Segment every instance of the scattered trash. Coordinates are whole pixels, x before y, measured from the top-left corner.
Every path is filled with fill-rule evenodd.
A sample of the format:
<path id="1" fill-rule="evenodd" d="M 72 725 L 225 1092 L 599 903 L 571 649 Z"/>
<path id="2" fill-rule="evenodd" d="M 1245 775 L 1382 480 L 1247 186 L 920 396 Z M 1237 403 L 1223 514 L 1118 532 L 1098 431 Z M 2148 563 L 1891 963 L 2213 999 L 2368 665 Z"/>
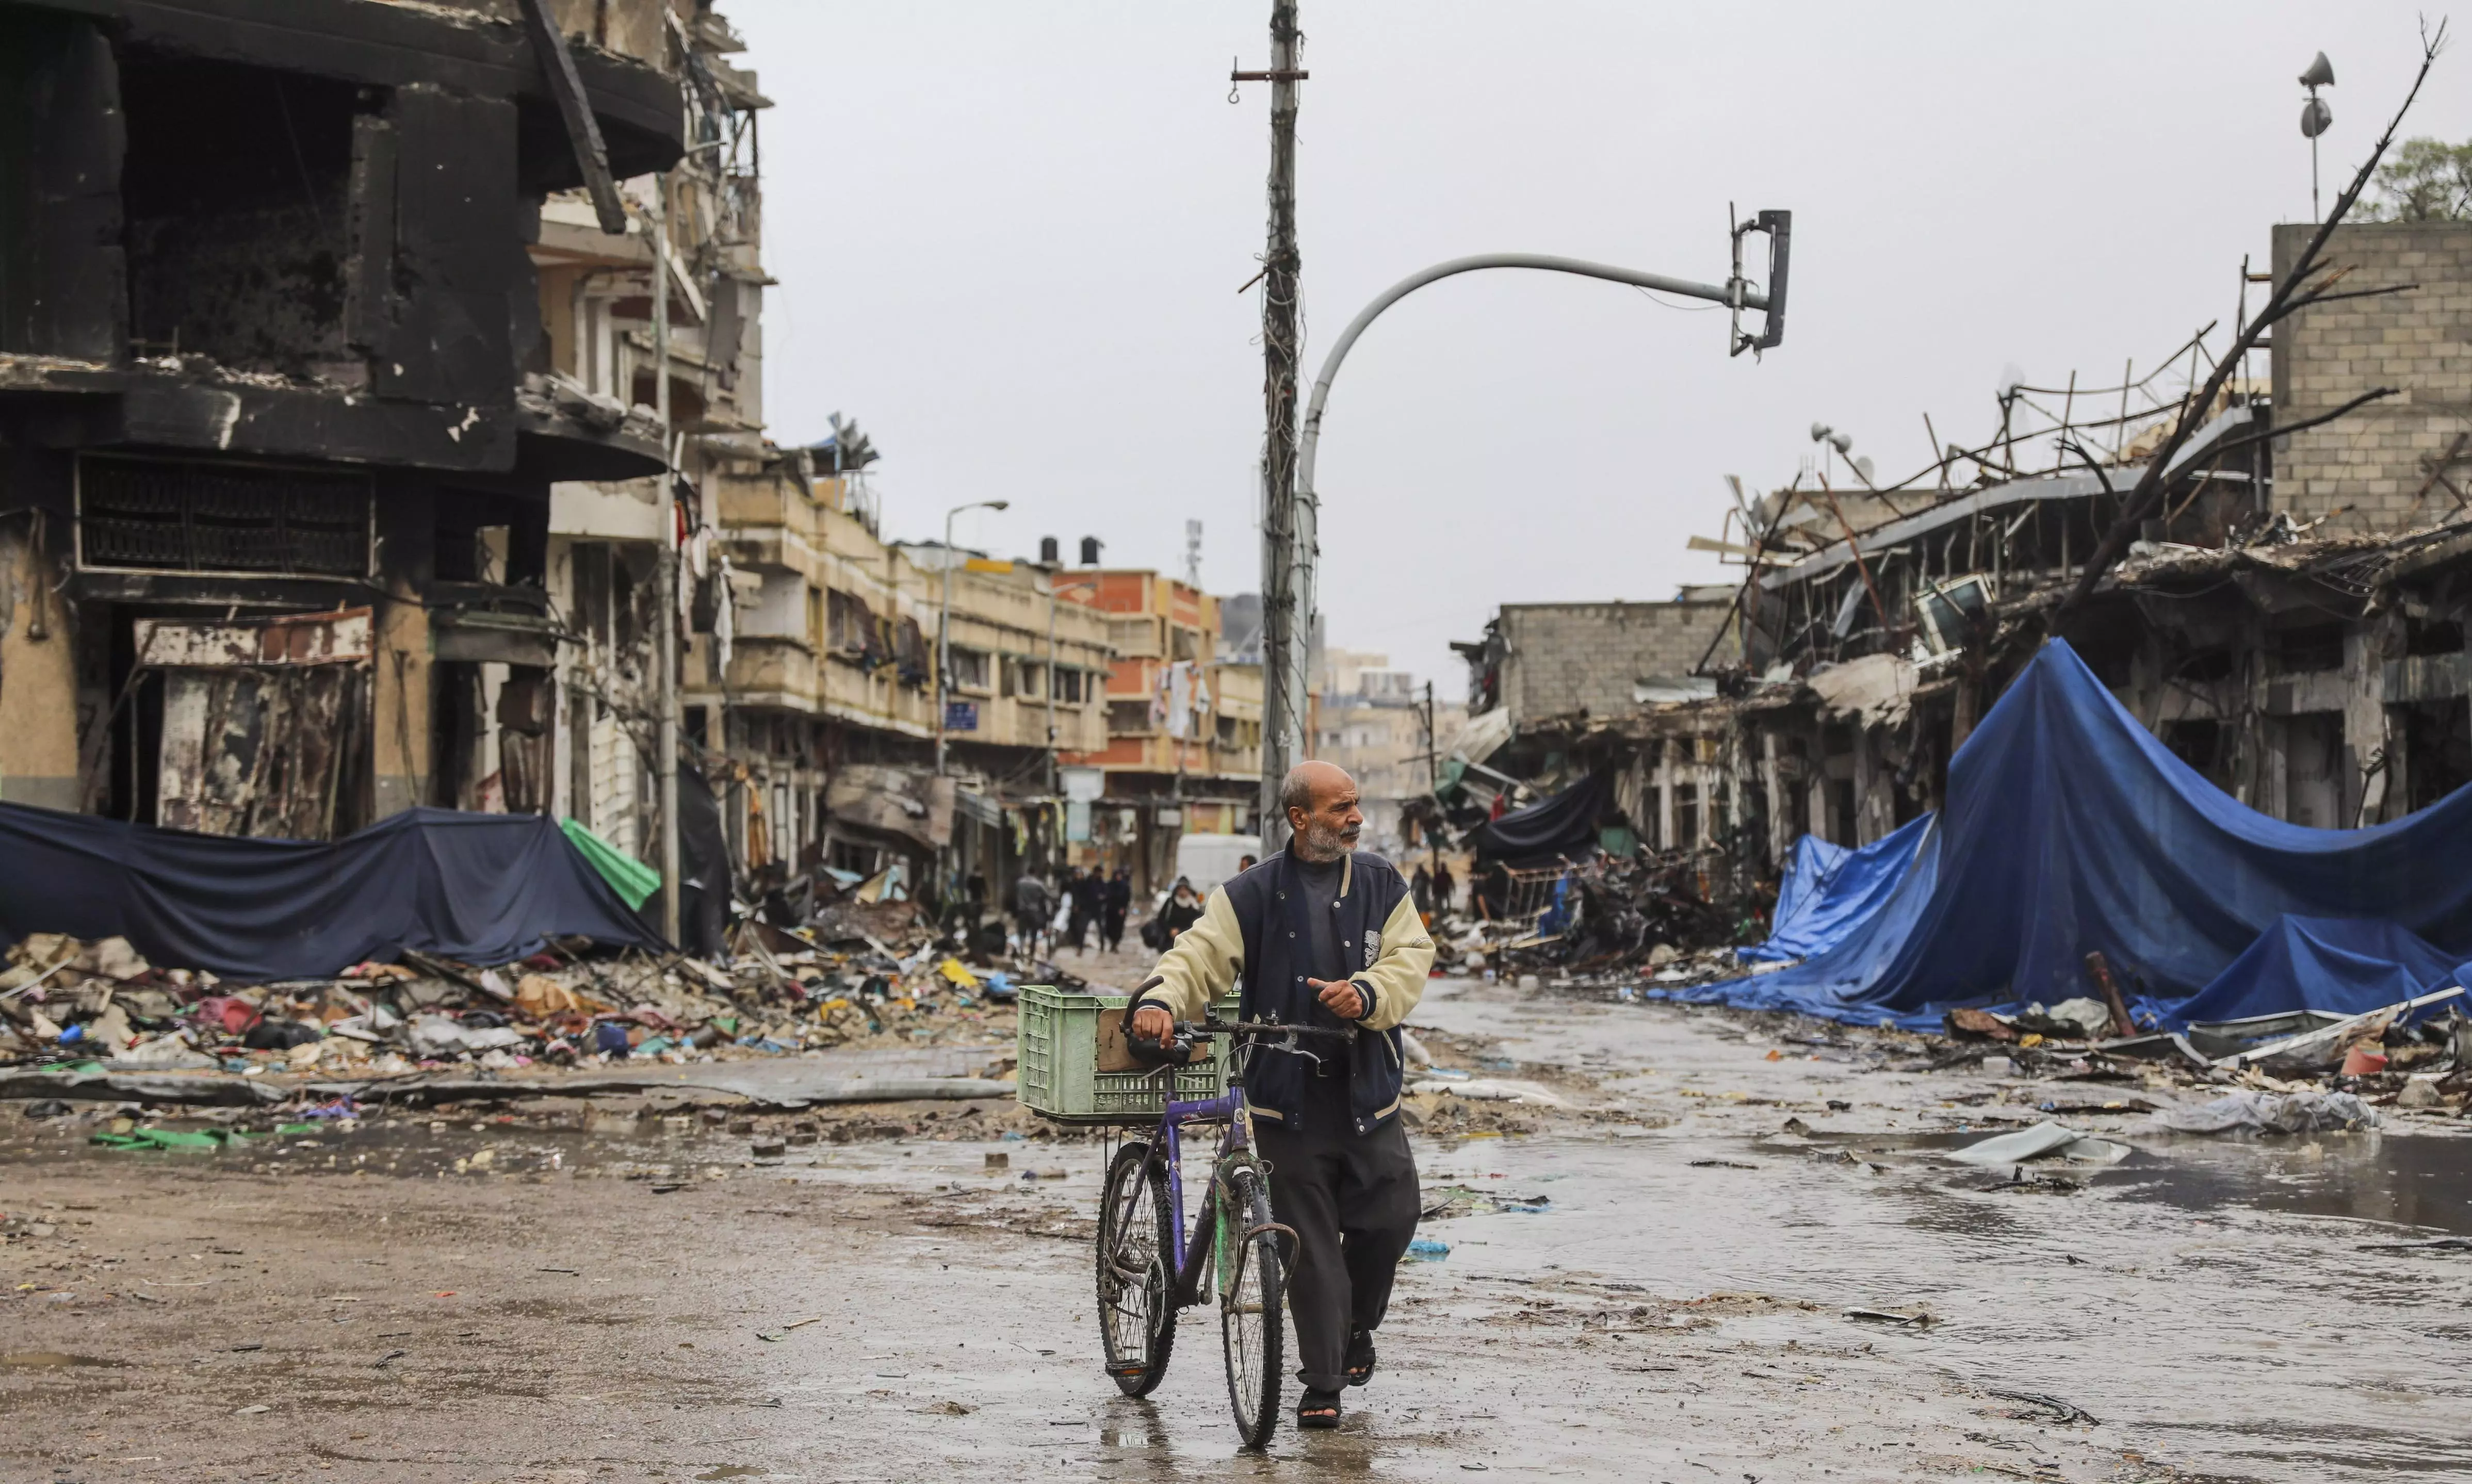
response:
<path id="1" fill-rule="evenodd" d="M 2080 1423 L 2099 1426 L 2098 1419 L 2074 1404 L 2047 1394 L 1986 1388 L 1985 1394 L 1992 1397 L 2024 1402 L 2040 1409 L 2040 1414 L 2013 1412 L 2008 1414 L 2012 1420 L 2029 1421 L 2047 1421 L 2062 1425 Z"/>
<path id="2" fill-rule="evenodd" d="M 1861 1322 L 1892 1324 L 1903 1328 L 1925 1329 L 1939 1321 L 1926 1310 L 1918 1309 L 1911 1313 L 1857 1307 L 1844 1309 L 1842 1314 L 1846 1319 Z"/>
<path id="3" fill-rule="evenodd" d="M 1408 1084 L 1405 1090 L 1412 1095 L 1433 1093 L 1478 1100 L 1523 1102 L 1561 1108 L 1572 1106 L 1567 1099 L 1533 1082 L 1516 1080 L 1465 1077 L 1458 1079 L 1422 1077 Z"/>
<path id="4" fill-rule="evenodd" d="M 2436 1075 L 2414 1075 L 2408 1078 L 2397 1094 L 2395 1107 L 2406 1109 L 2431 1109 L 2446 1107 L 2446 1103 L 2439 1087 L 2440 1077 Z"/>
<path id="5" fill-rule="evenodd" d="M 1741 1169 L 1753 1169 L 1761 1167 L 1754 1164 L 1746 1162 L 1719 1159 L 1698 1159 L 1687 1162 L 1691 1167 Z"/>
<path id="6" fill-rule="evenodd" d="M 1452 1249 L 1449 1244 L 1433 1238 L 1417 1237 L 1411 1241 L 1408 1250 L 1409 1258 L 1419 1260 L 1439 1260 L 1447 1257 Z"/>
<path id="7" fill-rule="evenodd" d="M 2472 1238 L 2459 1237 L 2447 1237 L 2422 1241 L 2360 1244 L 2358 1251 L 2412 1252 L 2435 1254 L 2441 1253 L 2472 1252 Z"/>
<path id="8" fill-rule="evenodd" d="M 2219 1133 L 2242 1127 L 2273 1133 L 2297 1133 L 2332 1129 L 2375 1128 L 2381 1123 L 2378 1112 L 2353 1094 L 2311 1092 L 2278 1093 L 2245 1088 L 2202 1104 L 2166 1107 L 2150 1116 L 2148 1122 L 2164 1129 L 2188 1133 Z"/>
<path id="9" fill-rule="evenodd" d="M 1992 1137 L 1950 1153 L 1949 1157 L 1962 1164 L 1986 1166 L 2016 1165 L 2054 1154 L 2077 1163 L 2110 1165 L 2122 1162 L 2131 1151 L 2130 1146 L 2092 1137 L 2056 1121 L 2046 1120 L 2021 1130 Z"/>

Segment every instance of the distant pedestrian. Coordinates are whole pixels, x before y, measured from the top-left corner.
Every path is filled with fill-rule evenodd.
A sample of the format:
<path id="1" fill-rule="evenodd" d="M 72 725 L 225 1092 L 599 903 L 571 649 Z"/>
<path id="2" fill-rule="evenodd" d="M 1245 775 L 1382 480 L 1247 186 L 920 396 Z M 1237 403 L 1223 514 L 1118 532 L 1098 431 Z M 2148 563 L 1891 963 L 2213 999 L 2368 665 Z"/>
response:
<path id="1" fill-rule="evenodd" d="M 1203 900 L 1196 891 L 1188 878 L 1178 876 L 1168 902 L 1161 911 L 1161 921 L 1165 941 L 1172 944 L 1177 936 L 1200 920 L 1204 909 Z"/>
<path id="2" fill-rule="evenodd" d="M 1071 870 L 1066 891 L 1071 909 L 1067 934 L 1076 953 L 1087 954 L 1087 938 L 1091 928 L 1100 921 L 1104 908 L 1105 885 L 1096 870 L 1084 871 L 1077 867 Z"/>
<path id="3" fill-rule="evenodd" d="M 1454 908 L 1457 883 L 1446 863 L 1438 861 L 1433 878 L 1433 891 L 1438 912 L 1447 913 Z"/>
<path id="4" fill-rule="evenodd" d="M 1237 874 L 1242 874 L 1252 869 L 1257 863 L 1257 859 L 1253 855 L 1246 854 L 1240 856 L 1237 867 Z"/>
<path id="5" fill-rule="evenodd" d="M 1129 870 L 1119 866 L 1105 883 L 1102 897 L 1101 938 L 1104 951 L 1113 954 L 1121 951 L 1121 942 L 1126 930 L 1131 900 L 1131 891 Z"/>
<path id="6" fill-rule="evenodd" d="M 1036 957 L 1041 937 L 1052 935 L 1051 923 L 1057 905 L 1054 891 L 1035 874 L 1025 872 L 1014 883 L 1011 907 L 1019 936 L 1019 950 L 1025 956 Z"/>
<path id="7" fill-rule="evenodd" d="M 1430 919 L 1436 909 L 1434 894 L 1434 879 L 1424 864 L 1418 864 L 1410 878 L 1410 891 L 1412 900 L 1420 917 Z"/>

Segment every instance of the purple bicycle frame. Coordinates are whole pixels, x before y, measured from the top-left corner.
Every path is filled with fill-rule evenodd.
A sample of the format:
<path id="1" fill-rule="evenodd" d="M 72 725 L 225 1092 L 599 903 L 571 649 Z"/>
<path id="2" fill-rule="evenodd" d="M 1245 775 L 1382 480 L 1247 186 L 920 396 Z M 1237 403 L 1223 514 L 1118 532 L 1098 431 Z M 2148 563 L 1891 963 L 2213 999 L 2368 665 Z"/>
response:
<path id="1" fill-rule="evenodd" d="M 1174 1249 L 1169 1270 L 1184 1280 L 1187 1251 L 1184 1198 L 1181 1182 L 1181 1155 L 1180 1125 L 1188 1121 L 1225 1120 L 1218 1153 L 1221 1160 L 1248 1147 L 1242 1117 L 1243 1092 L 1240 1084 L 1220 1096 L 1205 1100 L 1166 1103 L 1154 1139 L 1166 1157 L 1169 1192 L 1175 1214 L 1172 1230 Z"/>

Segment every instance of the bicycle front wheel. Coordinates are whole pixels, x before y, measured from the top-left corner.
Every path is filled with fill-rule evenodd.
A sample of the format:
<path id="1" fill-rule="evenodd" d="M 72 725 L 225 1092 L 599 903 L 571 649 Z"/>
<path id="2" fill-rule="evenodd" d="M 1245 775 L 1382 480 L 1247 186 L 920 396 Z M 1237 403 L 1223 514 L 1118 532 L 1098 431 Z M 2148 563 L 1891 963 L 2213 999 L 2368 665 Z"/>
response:
<path id="1" fill-rule="evenodd" d="M 1176 1311 L 1170 1297 L 1174 1218 L 1163 1168 L 1153 1162 L 1149 1142 L 1129 1142 L 1118 1150 L 1105 1177 L 1097 1237 L 1097 1292 L 1100 1325 L 1107 1373 L 1128 1397 L 1146 1397 L 1162 1381 L 1175 1339 Z"/>
<path id="2" fill-rule="evenodd" d="M 1275 1432 L 1281 1407 L 1285 1273 L 1264 1177 L 1257 1166 L 1248 1166 L 1230 1171 L 1224 1183 L 1219 1206 L 1220 1244 L 1215 1254 L 1219 1271 L 1224 1352 L 1232 1408 L 1246 1448 L 1266 1449 Z"/>

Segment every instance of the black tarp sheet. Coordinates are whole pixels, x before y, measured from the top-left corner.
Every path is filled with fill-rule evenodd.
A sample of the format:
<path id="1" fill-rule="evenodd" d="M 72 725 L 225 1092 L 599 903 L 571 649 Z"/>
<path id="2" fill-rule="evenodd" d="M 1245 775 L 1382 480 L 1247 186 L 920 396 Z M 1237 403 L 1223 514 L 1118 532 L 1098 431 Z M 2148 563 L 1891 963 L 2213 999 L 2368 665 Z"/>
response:
<path id="1" fill-rule="evenodd" d="M 170 830 L 13 804 L 0 804 L 0 939 L 12 944 L 34 932 L 62 932 L 86 940 L 122 935 L 158 967 L 204 969 L 226 978 L 254 982 L 330 976 L 364 959 L 391 960 L 407 949 L 480 964 L 501 963 L 538 951 L 548 936 L 577 935 L 616 946 L 663 947 L 548 817 L 417 809 L 398 813 L 340 841 L 315 842 L 229 837 Z"/>
<path id="2" fill-rule="evenodd" d="M 1467 841 L 1482 860 L 1499 860 L 1514 868 L 1554 864 L 1561 859 L 1582 860 L 1598 852 L 1598 825 L 1612 804 L 1615 777 L 1609 772 L 1595 774 L 1539 802 L 1503 814 L 1468 834 Z"/>

